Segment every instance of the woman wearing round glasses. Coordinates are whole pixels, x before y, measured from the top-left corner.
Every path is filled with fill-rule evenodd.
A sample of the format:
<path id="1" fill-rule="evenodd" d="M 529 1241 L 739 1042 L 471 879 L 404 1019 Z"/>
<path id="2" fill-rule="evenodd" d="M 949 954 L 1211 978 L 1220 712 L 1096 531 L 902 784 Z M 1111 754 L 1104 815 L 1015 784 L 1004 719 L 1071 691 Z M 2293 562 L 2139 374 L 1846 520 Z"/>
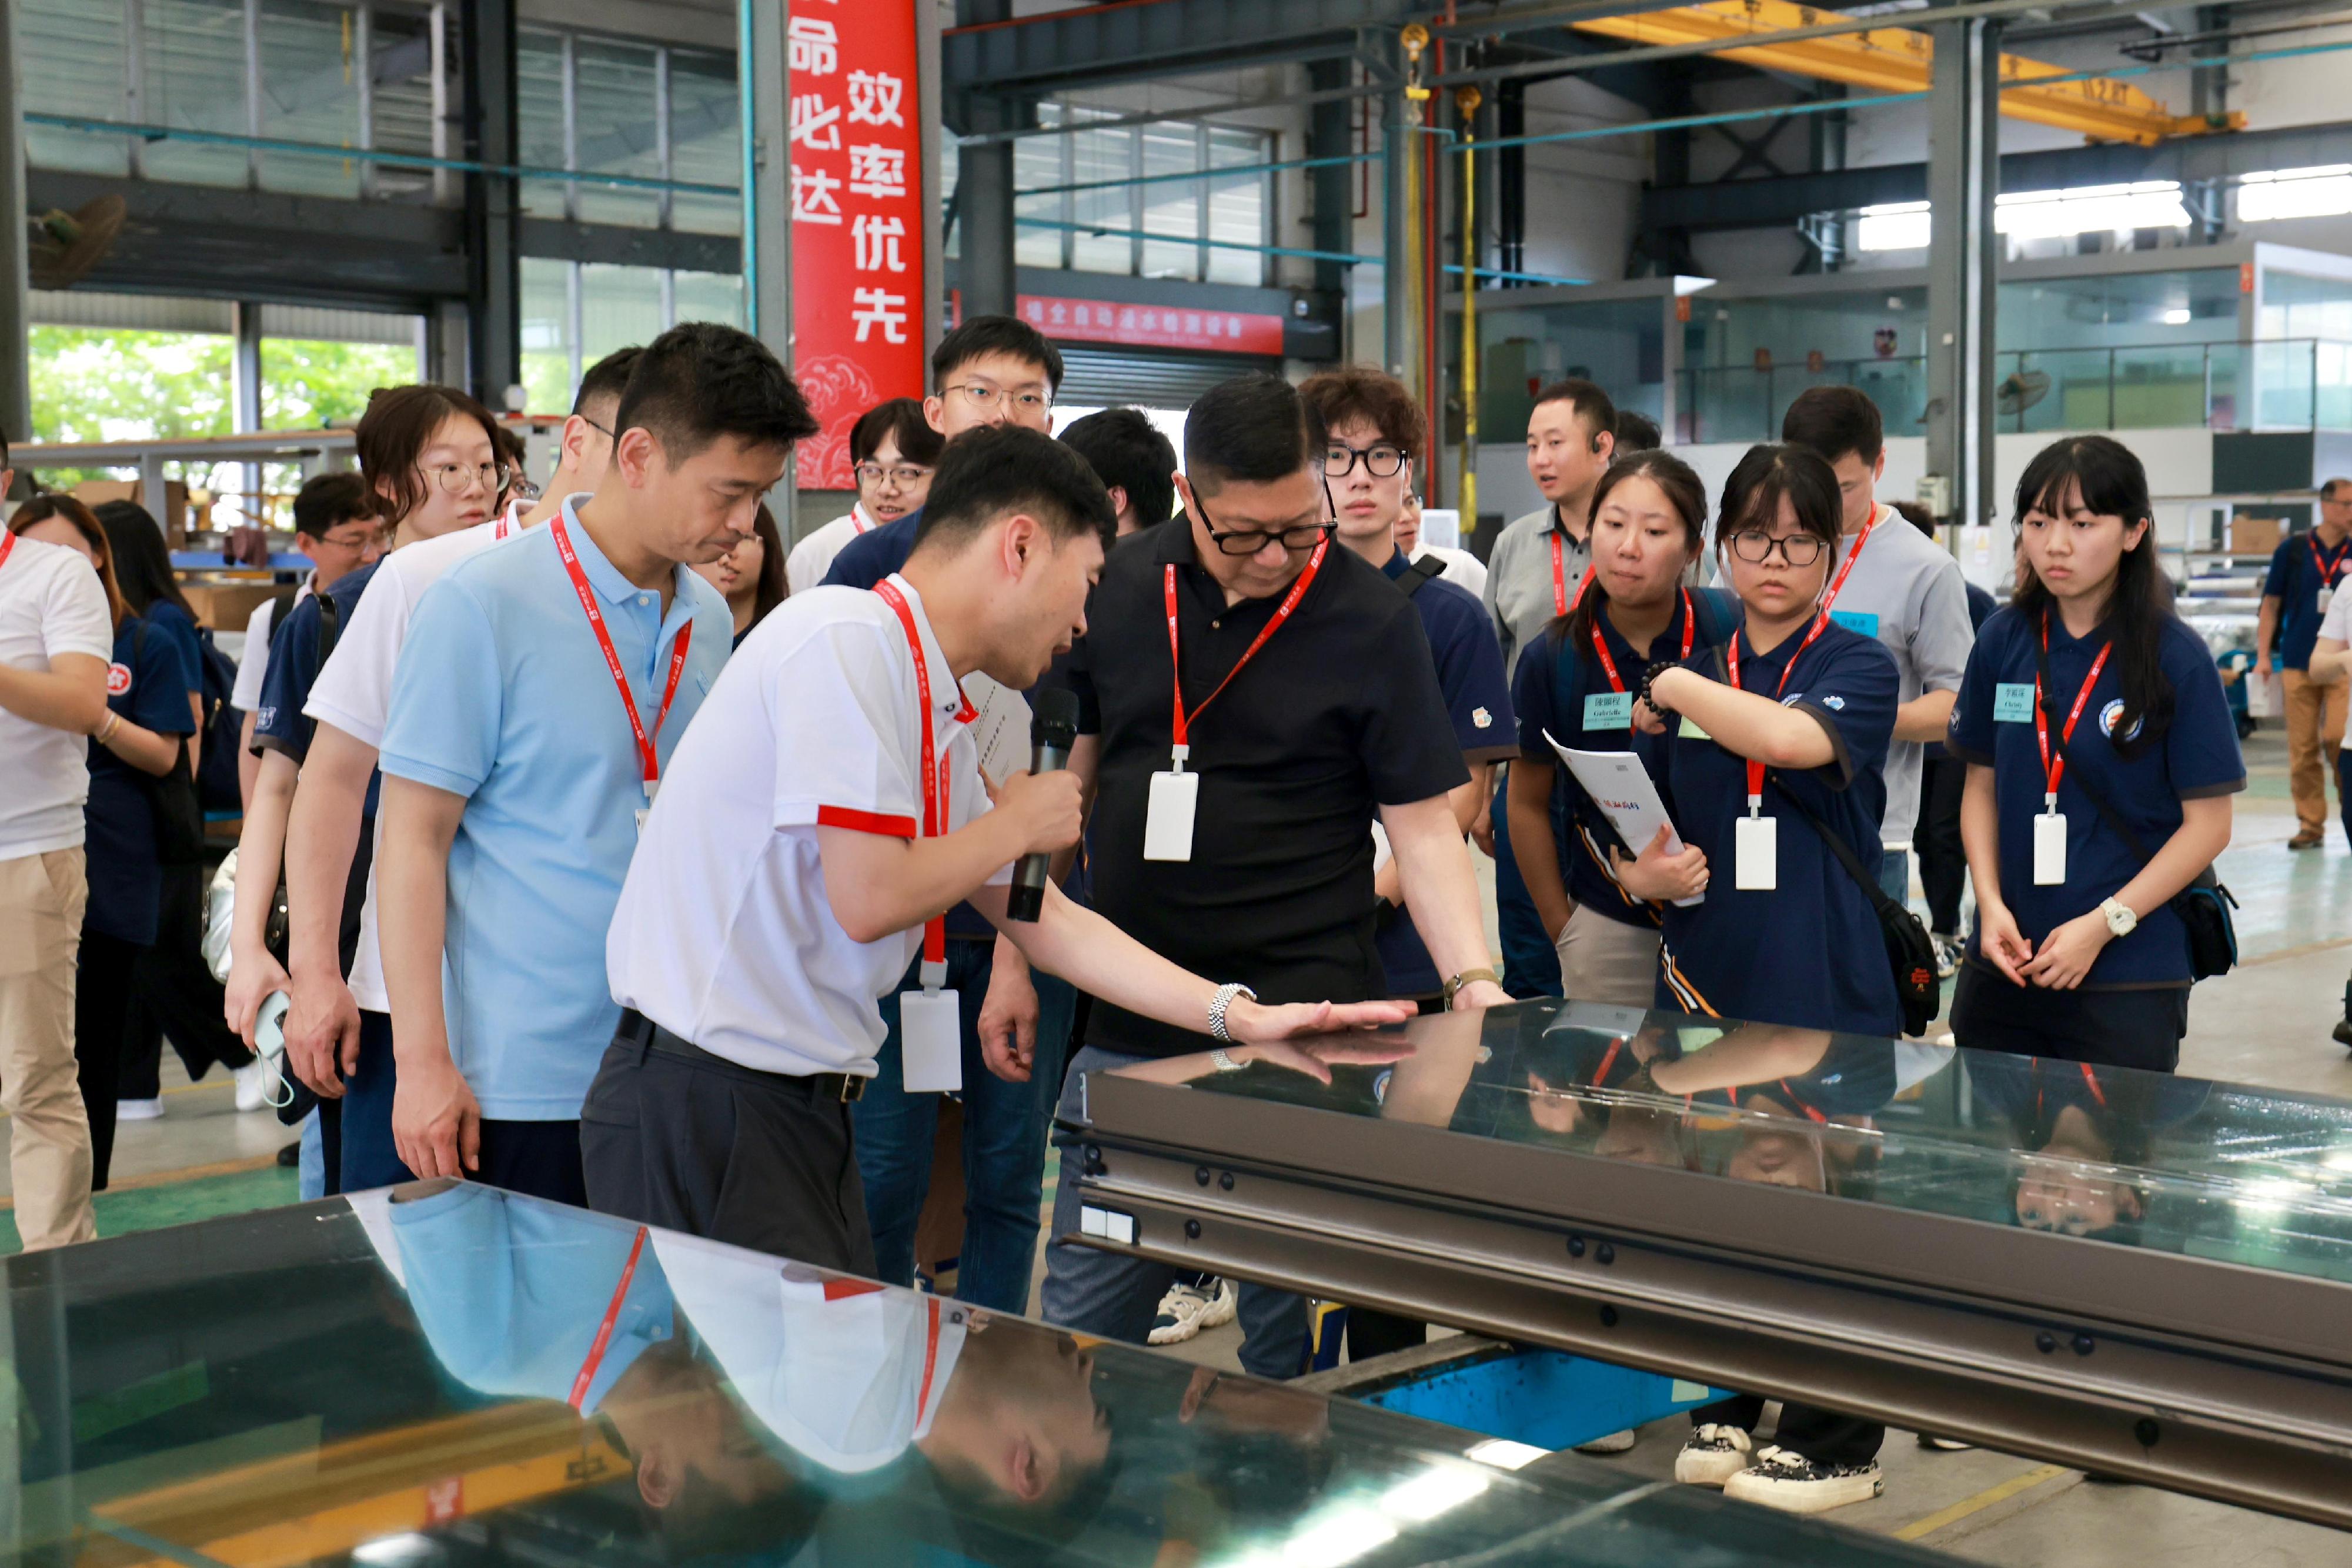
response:
<path id="1" fill-rule="evenodd" d="M 1745 623 L 1721 646 L 1683 664 L 1653 664 L 1643 674 L 1635 722 L 1659 739 L 1649 753 L 1665 804 L 1686 847 L 1670 856 L 1662 838 L 1617 867 L 1626 890 L 1665 905 L 1657 1005 L 1698 1014 L 1886 1036 L 1901 1033 L 1902 1017 L 1874 903 L 1822 837 L 1834 832 L 1862 867 L 1878 867 L 1885 768 L 1900 690 L 1893 658 L 1875 640 L 1836 624 L 1820 609 L 1840 535 L 1842 509 L 1837 478 L 1822 458 L 1794 445 L 1757 445 L 1739 462 L 1722 495 L 1716 536 L 1725 578 L 1741 602 Z"/>
<path id="2" fill-rule="evenodd" d="M 932 472 L 943 446 L 943 437 L 927 423 L 920 400 L 896 397 L 877 405 L 859 418 L 850 433 L 850 449 L 858 497 L 849 513 L 814 530 L 792 549 L 784 564 L 787 592 L 799 592 L 822 583 L 839 552 L 852 538 L 920 510 L 927 497 Z"/>

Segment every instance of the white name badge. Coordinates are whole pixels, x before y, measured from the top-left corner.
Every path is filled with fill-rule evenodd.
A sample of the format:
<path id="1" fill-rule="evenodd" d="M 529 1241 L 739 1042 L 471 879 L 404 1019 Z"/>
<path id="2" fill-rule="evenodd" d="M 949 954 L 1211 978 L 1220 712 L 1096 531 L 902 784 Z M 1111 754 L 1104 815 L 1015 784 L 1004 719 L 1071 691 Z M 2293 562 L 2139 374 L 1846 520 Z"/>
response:
<path id="1" fill-rule="evenodd" d="M 1735 824 L 1735 891 L 1775 891 L 1777 887 L 1777 820 L 1771 817 L 1756 816 L 1738 818 Z"/>
<path id="2" fill-rule="evenodd" d="M 1147 861 L 1184 862 L 1190 861 L 1201 776 L 1191 772 L 1164 771 L 1152 774 L 1149 792 L 1143 857 Z"/>
<path id="3" fill-rule="evenodd" d="M 649 816 L 649 808 L 637 808 L 633 814 L 636 834 L 641 838 Z"/>
<path id="4" fill-rule="evenodd" d="M 903 1081 L 907 1092 L 958 1092 L 962 1087 L 959 995 L 952 989 L 908 991 L 899 996 Z"/>
<path id="5" fill-rule="evenodd" d="M 2033 880 L 2036 886 L 2063 885 L 2066 877 L 2067 842 L 2067 819 L 2062 814 L 2043 812 L 2033 818 Z"/>
<path id="6" fill-rule="evenodd" d="M 2324 615 L 2330 610 L 2335 595 L 2336 588 L 2331 584 L 2323 586 L 2317 591 L 2316 600 L 2318 612 Z"/>

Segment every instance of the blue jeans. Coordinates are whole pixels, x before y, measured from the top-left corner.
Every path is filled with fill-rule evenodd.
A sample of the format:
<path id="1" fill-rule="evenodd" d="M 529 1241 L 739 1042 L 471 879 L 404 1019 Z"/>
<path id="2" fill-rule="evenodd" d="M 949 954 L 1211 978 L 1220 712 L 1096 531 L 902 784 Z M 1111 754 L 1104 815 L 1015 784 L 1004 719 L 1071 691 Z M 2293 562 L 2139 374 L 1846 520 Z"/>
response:
<path id="1" fill-rule="evenodd" d="M 977 1025 L 992 967 L 992 942 L 959 938 L 949 943 L 947 986 L 957 991 L 961 1029 L 965 1228 L 956 1292 L 959 1301 L 1013 1314 L 1025 1312 L 1037 1241 L 1049 1098 L 1058 1088 L 1076 991 L 1055 977 L 1033 972 L 1040 1004 L 1037 1051 L 1030 1082 L 1009 1083 L 989 1071 L 981 1055 Z M 904 1091 L 898 991 L 879 1001 L 887 1033 L 877 1057 L 877 1073 L 853 1109 L 855 1145 L 880 1278 L 905 1287 L 913 1282 L 915 1232 L 929 1184 L 940 1096 Z M 899 990 L 919 988 L 919 958 L 902 978 Z"/>
<path id="2" fill-rule="evenodd" d="M 1910 869 L 1909 852 L 1902 850 L 1885 851 L 1880 872 L 1880 884 L 1883 891 L 1898 904 L 1907 906 L 1910 888 Z"/>
<path id="3" fill-rule="evenodd" d="M 1552 933 L 1546 931 L 1519 873 L 1510 847 L 1507 821 L 1507 776 L 1495 794 L 1491 809 L 1494 831 L 1498 931 L 1504 956 L 1503 989 L 1516 1000 L 1560 996 L 1563 987 Z"/>
<path id="4" fill-rule="evenodd" d="M 1045 1322 L 1066 1329 L 1138 1344 L 1145 1344 L 1160 1299 L 1176 1279 L 1197 1277 L 1198 1270 L 1103 1251 L 1063 1239 L 1079 1231 L 1078 1134 L 1066 1130 L 1084 1123 L 1084 1074 L 1131 1064 L 1143 1059 L 1085 1045 L 1075 1053 L 1057 1110 L 1054 1143 L 1062 1152 L 1041 1308 Z M 1239 1285 L 1238 1318 L 1245 1336 L 1239 1358 L 1245 1372 L 1277 1381 L 1298 1375 L 1309 1339 L 1307 1301 L 1297 1295 L 1247 1282 Z"/>

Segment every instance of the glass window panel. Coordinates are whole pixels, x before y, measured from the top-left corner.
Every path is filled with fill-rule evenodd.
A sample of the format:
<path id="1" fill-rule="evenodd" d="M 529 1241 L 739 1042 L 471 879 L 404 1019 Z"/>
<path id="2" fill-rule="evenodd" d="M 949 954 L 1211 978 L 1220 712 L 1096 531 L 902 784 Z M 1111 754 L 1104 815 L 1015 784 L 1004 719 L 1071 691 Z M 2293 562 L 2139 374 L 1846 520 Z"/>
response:
<path id="1" fill-rule="evenodd" d="M 429 22 L 425 16 L 377 6 L 371 14 L 371 54 L 373 77 L 373 144 L 378 150 L 431 156 L 435 150 Z M 378 199 L 429 200 L 436 184 L 432 172 L 377 164 L 373 178 Z M 460 199 L 460 182 L 446 176 L 441 183 L 450 200 Z"/>
<path id="2" fill-rule="evenodd" d="M 362 141 L 357 86 L 359 16 L 352 8 L 314 0 L 263 0 L 261 21 L 261 134 L 268 138 L 356 148 Z M 360 195 L 362 164 L 311 157 L 262 154 L 257 161 L 262 189 L 351 199 Z"/>
<path id="3" fill-rule="evenodd" d="M 589 263 L 582 267 L 583 363 L 591 362 L 621 347 L 648 343 L 664 329 L 661 269 Z"/>
<path id="4" fill-rule="evenodd" d="M 142 115 L 146 122 L 173 128 L 241 136 L 247 133 L 245 89 L 244 9 L 240 0 L 143 0 Z M 243 186 L 248 182 L 248 153 L 244 148 L 203 145 L 165 141 L 146 144 L 140 156 L 143 175 L 160 181 Z"/>
<path id="5" fill-rule="evenodd" d="M 1211 238 L 1231 244 L 1259 246 L 1268 243 L 1266 217 L 1267 175 L 1253 174 L 1213 183 L 1210 188 L 1208 214 Z M 1212 126 L 1209 132 L 1211 167 L 1254 165 L 1268 161 L 1269 139 L 1255 132 Z M 1244 250 L 1212 248 L 1207 256 L 1208 277 L 1213 281 L 1255 286 L 1264 284 L 1268 258 L 1261 253 Z"/>
<path id="6" fill-rule="evenodd" d="M 644 178 L 661 177 L 655 51 L 650 47 L 583 37 L 575 45 L 577 140 L 576 150 L 579 169 Z M 660 225 L 661 202 L 657 192 L 583 183 L 577 193 L 577 215 L 585 222 L 651 227 Z"/>
<path id="7" fill-rule="evenodd" d="M 1066 231 L 1057 225 L 1066 221 L 1069 208 L 1062 194 L 1015 198 L 1015 218 L 1039 221 L 1016 224 L 1016 260 L 1020 265 L 1053 268 L 1063 267 L 1067 246 Z M 1064 184 L 1064 137 L 1027 137 L 1013 143 L 1014 183 L 1016 190 Z"/>
<path id="8" fill-rule="evenodd" d="M 1192 243 L 1174 244 L 1148 239 L 1143 248 L 1141 276 L 1196 281 L 1200 276 L 1200 238 L 1203 194 L 1199 182 L 1171 181 L 1143 186 L 1142 230 L 1149 235 L 1179 235 Z M 1172 124 L 1141 127 L 1144 176 L 1149 177 L 1200 168 L 1199 137 L 1192 125 Z"/>
<path id="9" fill-rule="evenodd" d="M 1123 185 L 1072 193 L 1074 221 L 1127 232 L 1115 235 L 1075 235 L 1071 265 L 1076 270 L 1127 275 L 1134 268 L 1135 187 Z M 1138 135 L 1131 127 L 1076 131 L 1071 137 L 1071 183 L 1080 183 L 1131 178 Z"/>
<path id="10" fill-rule="evenodd" d="M 120 120 L 128 118 L 124 11 L 121 5 L 96 5 L 88 0 L 22 0 L 16 11 L 19 45 L 28 67 L 21 72 L 25 108 L 30 111 Z M 34 167 L 119 176 L 128 173 L 130 147 L 121 137 L 28 125 L 25 132 L 27 162 Z"/>
<path id="11" fill-rule="evenodd" d="M 673 49 L 669 57 L 672 173 L 677 180 L 734 187 L 740 185 L 741 171 L 738 87 L 732 57 Z M 672 196 L 671 226 L 682 231 L 740 235 L 742 214 L 740 197 L 678 193 Z"/>
<path id="12" fill-rule="evenodd" d="M 563 56 L 562 37 L 554 34 L 522 30 L 518 40 L 518 92 L 519 158 L 525 166 L 561 168 L 566 167 L 563 104 Z M 559 183 L 531 180 L 520 183 L 523 213 L 535 217 L 561 219 L 566 215 L 566 187 Z"/>
<path id="13" fill-rule="evenodd" d="M 265 339 L 262 348 L 263 416 L 265 427 L 274 430 L 309 428 L 356 421 L 375 388 L 406 384 L 417 377 L 417 359 L 415 345 L 310 340 Z"/>
<path id="14" fill-rule="evenodd" d="M 528 256 L 521 258 L 521 352 L 523 381 L 528 393 L 527 407 L 536 411 L 569 411 L 573 391 L 569 289 L 572 263 Z"/>
<path id="15" fill-rule="evenodd" d="M 737 274 L 679 271 L 674 274 L 675 322 L 709 320 L 737 327 L 744 326 L 742 277 Z"/>

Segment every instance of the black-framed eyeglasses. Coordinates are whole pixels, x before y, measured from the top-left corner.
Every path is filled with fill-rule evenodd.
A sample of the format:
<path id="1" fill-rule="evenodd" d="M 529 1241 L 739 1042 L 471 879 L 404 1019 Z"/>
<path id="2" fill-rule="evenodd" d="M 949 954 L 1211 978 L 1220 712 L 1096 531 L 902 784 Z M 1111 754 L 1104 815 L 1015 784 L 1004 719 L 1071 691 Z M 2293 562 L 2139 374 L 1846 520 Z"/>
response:
<path id="1" fill-rule="evenodd" d="M 1281 529 L 1222 530 L 1195 498 L 1193 505 L 1206 530 L 1222 553 L 1236 557 L 1255 556 L 1269 543 L 1278 541 L 1286 551 L 1297 552 L 1312 549 L 1337 527 L 1336 517 L 1313 524 L 1299 525 Z M 1332 510 L 1328 484 L 1325 487 L 1326 510 Z"/>
<path id="2" fill-rule="evenodd" d="M 1381 478 L 1393 476 L 1400 472 L 1408 456 L 1401 447 L 1390 443 L 1376 443 L 1367 448 L 1357 448 L 1334 440 L 1328 446 L 1324 462 L 1324 474 L 1331 479 L 1345 478 L 1360 460 L 1370 476 Z"/>
<path id="3" fill-rule="evenodd" d="M 1814 564 L 1821 557 L 1824 545 L 1819 538 L 1808 533 L 1794 533 L 1776 538 L 1759 529 L 1744 529 L 1731 535 L 1729 543 L 1732 553 L 1739 559 L 1753 565 L 1767 562 L 1777 547 L 1788 566 L 1801 569 Z"/>

